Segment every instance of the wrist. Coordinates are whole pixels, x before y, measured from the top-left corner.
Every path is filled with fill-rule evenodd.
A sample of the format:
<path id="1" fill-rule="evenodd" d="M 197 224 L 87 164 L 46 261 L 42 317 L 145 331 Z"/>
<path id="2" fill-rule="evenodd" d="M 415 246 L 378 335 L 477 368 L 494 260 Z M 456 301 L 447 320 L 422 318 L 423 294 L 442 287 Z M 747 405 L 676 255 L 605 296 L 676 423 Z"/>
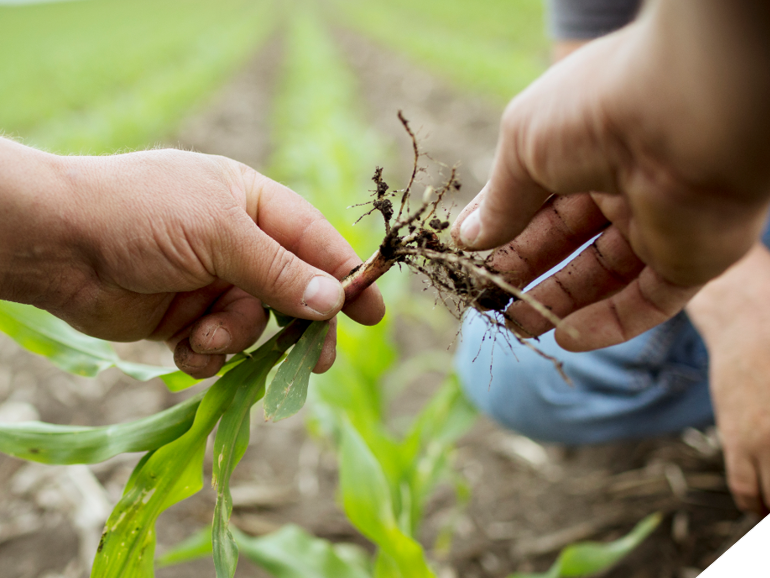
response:
<path id="1" fill-rule="evenodd" d="M 770 286 L 770 251 L 758 241 L 743 259 L 739 261 L 722 275 L 709 283 L 691 300 L 686 309 L 687 313 L 706 344 L 709 351 L 722 351 L 736 347 L 743 348 L 765 344 L 770 337 L 770 307 L 766 298 L 767 287 Z"/>
<path id="2" fill-rule="evenodd" d="M 55 311 L 76 292 L 82 278 L 76 229 L 72 219 L 75 194 L 68 181 L 66 158 L 43 152 L 0 138 L 0 298 L 34 305 Z"/>

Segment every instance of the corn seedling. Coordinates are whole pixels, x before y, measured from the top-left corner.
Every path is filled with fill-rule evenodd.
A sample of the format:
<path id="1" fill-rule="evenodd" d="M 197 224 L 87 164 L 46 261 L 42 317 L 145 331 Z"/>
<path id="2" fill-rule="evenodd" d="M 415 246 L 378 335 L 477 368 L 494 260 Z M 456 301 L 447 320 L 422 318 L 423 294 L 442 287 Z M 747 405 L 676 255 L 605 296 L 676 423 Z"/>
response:
<path id="1" fill-rule="evenodd" d="M 155 520 L 165 509 L 201 490 L 203 483 L 203 462 L 207 439 L 218 423 L 215 438 L 212 483 L 217 492 L 210 542 L 218 578 L 233 578 L 241 541 L 255 557 L 259 547 L 231 531 L 232 502 L 229 485 L 231 475 L 249 445 L 251 406 L 264 397 L 265 418 L 274 421 L 295 415 L 305 404 L 311 370 L 318 360 L 329 323 L 287 318 L 276 312 L 280 330 L 262 346 L 231 358 L 222 377 L 207 391 L 154 416 L 126 424 L 97 428 L 77 428 L 39 423 L 3 424 L 0 428 L 0 449 L 9 455 L 49 464 L 95 463 L 126 451 L 144 451 L 105 527 L 92 570 L 92 577 L 152 577 L 155 565 Z M 344 508 L 352 523 L 380 548 L 373 566 L 374 576 L 428 577 L 435 576 L 415 535 L 422 505 L 436 481 L 444 451 L 436 454 L 440 461 L 430 464 L 430 441 L 454 441 L 464 427 L 456 428 L 457 394 L 445 398 L 437 397 L 401 442 L 390 444 L 396 476 L 389 476 L 370 448 L 374 436 L 363 437 L 346 416 L 339 418 L 340 452 L 340 483 Z M 385 234 L 376 253 L 342 280 L 349 302 L 398 263 L 424 274 L 437 291 L 439 299 L 458 316 L 471 306 L 485 313 L 492 329 L 499 327 L 502 313 L 510 298 L 522 298 L 551 319 L 550 312 L 508 283 L 482 258 L 461 252 L 439 236 L 449 227 L 440 204 L 448 192 L 459 187 L 455 170 L 438 189 L 427 187 L 419 202 L 410 201 L 420 158 L 417 142 L 405 118 L 398 114 L 414 145 L 414 167 L 406 188 L 391 192 L 377 167 L 369 213 L 378 212 L 383 218 Z M 142 380 L 167 373 L 165 369 L 126 363 L 105 343 L 87 337 L 29 307 L 5 303 L 0 310 L 0 327 L 25 347 L 48 356 L 62 368 L 89 376 L 113 365 Z M 164 376 L 172 388 L 181 389 L 193 383 L 174 372 Z M 407 473 L 402 461 L 419 457 L 424 468 Z M 335 556 L 333 546 L 323 545 L 326 557 Z M 266 379 L 275 365 L 279 368 L 268 386 Z M 294 540 L 312 540 L 295 533 Z"/>

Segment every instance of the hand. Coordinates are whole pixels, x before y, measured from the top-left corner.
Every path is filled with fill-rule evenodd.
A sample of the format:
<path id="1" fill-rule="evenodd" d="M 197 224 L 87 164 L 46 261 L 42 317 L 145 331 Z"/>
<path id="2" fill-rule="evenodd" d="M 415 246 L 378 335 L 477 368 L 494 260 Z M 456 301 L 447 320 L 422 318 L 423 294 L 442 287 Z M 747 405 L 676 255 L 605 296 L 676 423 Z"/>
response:
<path id="1" fill-rule="evenodd" d="M 310 319 L 330 319 L 343 307 L 344 293 L 338 280 L 361 262 L 352 249 L 317 210 L 291 190 L 230 159 L 176 150 L 159 150 L 104 157 L 57 157 L 1 140 L 0 226 L 0 297 L 36 305 L 50 311 L 87 334 L 114 341 L 131 341 L 145 338 L 165 340 L 174 351 L 179 368 L 198 378 L 212 376 L 221 368 L 226 355 L 249 347 L 261 334 L 268 319 L 263 303 L 292 316 Z M 361 324 L 376 324 L 385 312 L 377 287 L 371 287 L 343 310 Z M 334 331 L 330 335 L 315 371 L 327 370 L 334 360 Z"/>
<path id="2" fill-rule="evenodd" d="M 505 113 L 491 180 L 476 200 L 459 217 L 452 232 L 459 243 L 474 249 L 496 248 L 522 234 L 512 245 L 498 252 L 494 263 L 512 276 L 530 281 L 579 247 L 582 242 L 603 231 L 601 239 L 562 276 L 532 291 L 565 320 L 555 333 L 560 346 L 570 350 L 589 350 L 622 342 L 677 314 L 703 283 L 715 277 L 745 254 L 761 233 L 770 190 L 770 148 L 766 140 L 770 125 L 765 103 L 770 95 L 770 67 L 767 44 L 770 15 L 767 6 L 755 3 L 683 0 L 651 2 L 637 22 L 616 33 L 592 42 L 558 64 L 511 102 Z M 509 309 L 510 326 L 523 334 L 537 335 L 551 326 L 541 323 L 533 328 L 530 308 L 519 301 Z M 581 195 L 575 203 L 544 202 L 552 195 Z M 577 329 L 577 338 L 565 328 Z"/>
<path id="3" fill-rule="evenodd" d="M 770 365 L 770 358 L 767 354 L 767 345 L 770 341 L 770 303 L 767 298 L 767 291 L 770 286 L 770 250 L 758 243 L 746 257 L 720 277 L 707 285 L 688 305 L 687 312 L 704 339 L 708 349 L 711 394 L 724 451 L 728 483 L 737 504 L 741 509 L 766 515 L 770 506 Z"/>

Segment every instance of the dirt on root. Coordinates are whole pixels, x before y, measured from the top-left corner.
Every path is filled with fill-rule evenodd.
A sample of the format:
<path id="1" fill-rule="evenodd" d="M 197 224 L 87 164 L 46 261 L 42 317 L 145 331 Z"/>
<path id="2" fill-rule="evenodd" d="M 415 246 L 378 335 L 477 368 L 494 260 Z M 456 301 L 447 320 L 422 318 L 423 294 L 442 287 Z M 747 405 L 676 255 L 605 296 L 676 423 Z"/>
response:
<path id="1" fill-rule="evenodd" d="M 561 547 L 577 540 L 618 538 L 649 512 L 664 511 L 666 518 L 651 538 L 633 556 L 606 575 L 613 578 L 692 578 L 757 522 L 736 510 L 726 486 L 721 456 L 712 436 L 689 431 L 684 441 L 678 438 L 568 449 L 533 443 L 482 418 L 459 445 L 455 463 L 472 488 L 472 502 L 458 521 L 451 553 L 441 561 L 441 578 L 500 578 L 512 571 L 546 570 Z M 95 466 L 47 467 L 0 456 L 0 561 L 3 578 L 84 577 L 102 530 L 103 516 L 116 501 L 138 456 L 131 454 Z M 461 164 L 466 200 L 484 185 L 494 154 L 500 110 L 482 100 L 459 93 L 421 69 L 351 33 L 338 30 L 339 43 L 359 79 L 371 123 L 401 148 L 404 173 L 408 170 L 412 152 L 394 113 L 403 108 L 432 157 Z M 333 454 L 308 438 L 301 417 L 267 425 L 255 419 L 253 441 L 234 477 L 235 524 L 251 534 L 263 534 L 292 521 L 317 535 L 337 541 L 367 543 L 350 525 L 335 503 L 336 463 Z M 140 384 L 109 370 L 93 381 L 66 375 L 0 336 L 0 414 L 59 423 L 97 425 L 124 421 L 152 413 L 180 401 L 157 382 Z M 244 71 L 179 131 L 178 144 L 205 152 L 223 154 L 259 168 L 265 166 L 270 149 L 268 120 L 281 44 L 270 44 Z M 210 522 L 215 494 L 208 488 L 161 516 L 157 529 L 161 546 L 172 544 Z M 406 357 L 428 346 L 447 347 L 456 329 L 439 331 L 400 320 L 399 347 Z M 449 489 L 440 489 L 428 506 L 423 541 L 430 545 L 453 508 Z M 395 401 L 394 414 L 409 413 L 430 397 L 438 380 L 427 379 L 407 386 Z M 122 353 L 145 362 L 171 364 L 171 355 L 157 344 L 122 346 Z M 213 576 L 213 566 L 209 560 L 158 571 L 159 578 Z M 246 562 L 240 564 L 236 575 L 242 578 L 265 576 Z"/>

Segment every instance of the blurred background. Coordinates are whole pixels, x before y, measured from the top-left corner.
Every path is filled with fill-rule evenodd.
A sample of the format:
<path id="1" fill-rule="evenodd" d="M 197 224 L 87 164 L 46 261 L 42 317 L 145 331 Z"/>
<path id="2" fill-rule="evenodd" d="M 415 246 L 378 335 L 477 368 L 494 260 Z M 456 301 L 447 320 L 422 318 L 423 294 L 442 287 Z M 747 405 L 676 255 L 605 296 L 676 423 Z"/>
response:
<path id="1" fill-rule="evenodd" d="M 542 0 L 89 0 L 33 2 L 0 0 L 0 134 L 58 154 L 110 154 L 154 147 L 178 147 L 233 157 L 288 185 L 318 206 L 365 258 L 374 251 L 382 234 L 374 218 L 352 226 L 360 213 L 347 207 L 365 200 L 375 165 L 385 166 L 385 179 L 396 188 L 404 186 L 411 170 L 411 144 L 395 114 L 401 109 L 416 130 L 422 150 L 444 166 L 458 165 L 463 188 L 453 203 L 460 207 L 480 190 L 491 166 L 500 116 L 507 101 L 547 68 L 550 55 Z M 661 510 L 669 514 L 650 542 L 607 576 L 692 578 L 751 525 L 735 509 L 725 486 L 719 451 L 708 437 L 690 431 L 689 438 L 568 450 L 537 444 L 480 419 L 451 452 L 455 469 L 469 489 L 469 502 L 458 512 L 448 490 L 439 488 L 427 506 L 421 540 L 441 564 L 441 578 L 502 577 L 513 571 L 545 570 L 562 547 L 577 540 L 617 538 L 648 512 Z M 104 521 L 138 457 L 122 456 L 96 466 L 46 467 L 0 456 L 0 573 L 5 578 L 79 578 L 87 574 Z M 396 433 L 443 386 L 459 326 L 413 276 L 394 272 L 381 282 L 390 311 L 382 327 L 363 331 L 342 322 L 337 368 L 316 385 L 321 392 L 353 376 L 351 388 L 366 378 L 382 390 L 382 417 Z M 335 505 L 336 467 L 333 450 L 322 440 L 323 414 L 305 410 L 303 416 L 267 426 L 255 418 L 252 446 L 235 474 L 241 491 L 233 521 L 247 533 L 262 534 L 294 521 L 322 538 L 366 544 Z M 40 419 L 63 424 L 102 425 L 149 415 L 178 401 L 159 381 L 139 384 L 109 370 L 93 381 L 66 375 L 0 336 L 0 420 Z M 168 511 L 159 521 L 159 545 L 171 545 L 210 521 L 214 496 L 207 490 Z M 170 354 L 155 344 L 120 345 L 121 354 L 141 361 L 170 364 Z M 158 571 L 160 577 L 213 575 L 212 563 L 204 561 Z M 236 576 L 266 576 L 255 568 L 241 563 Z M 449 544 L 438 545 L 448 523 L 451 527 Z"/>

